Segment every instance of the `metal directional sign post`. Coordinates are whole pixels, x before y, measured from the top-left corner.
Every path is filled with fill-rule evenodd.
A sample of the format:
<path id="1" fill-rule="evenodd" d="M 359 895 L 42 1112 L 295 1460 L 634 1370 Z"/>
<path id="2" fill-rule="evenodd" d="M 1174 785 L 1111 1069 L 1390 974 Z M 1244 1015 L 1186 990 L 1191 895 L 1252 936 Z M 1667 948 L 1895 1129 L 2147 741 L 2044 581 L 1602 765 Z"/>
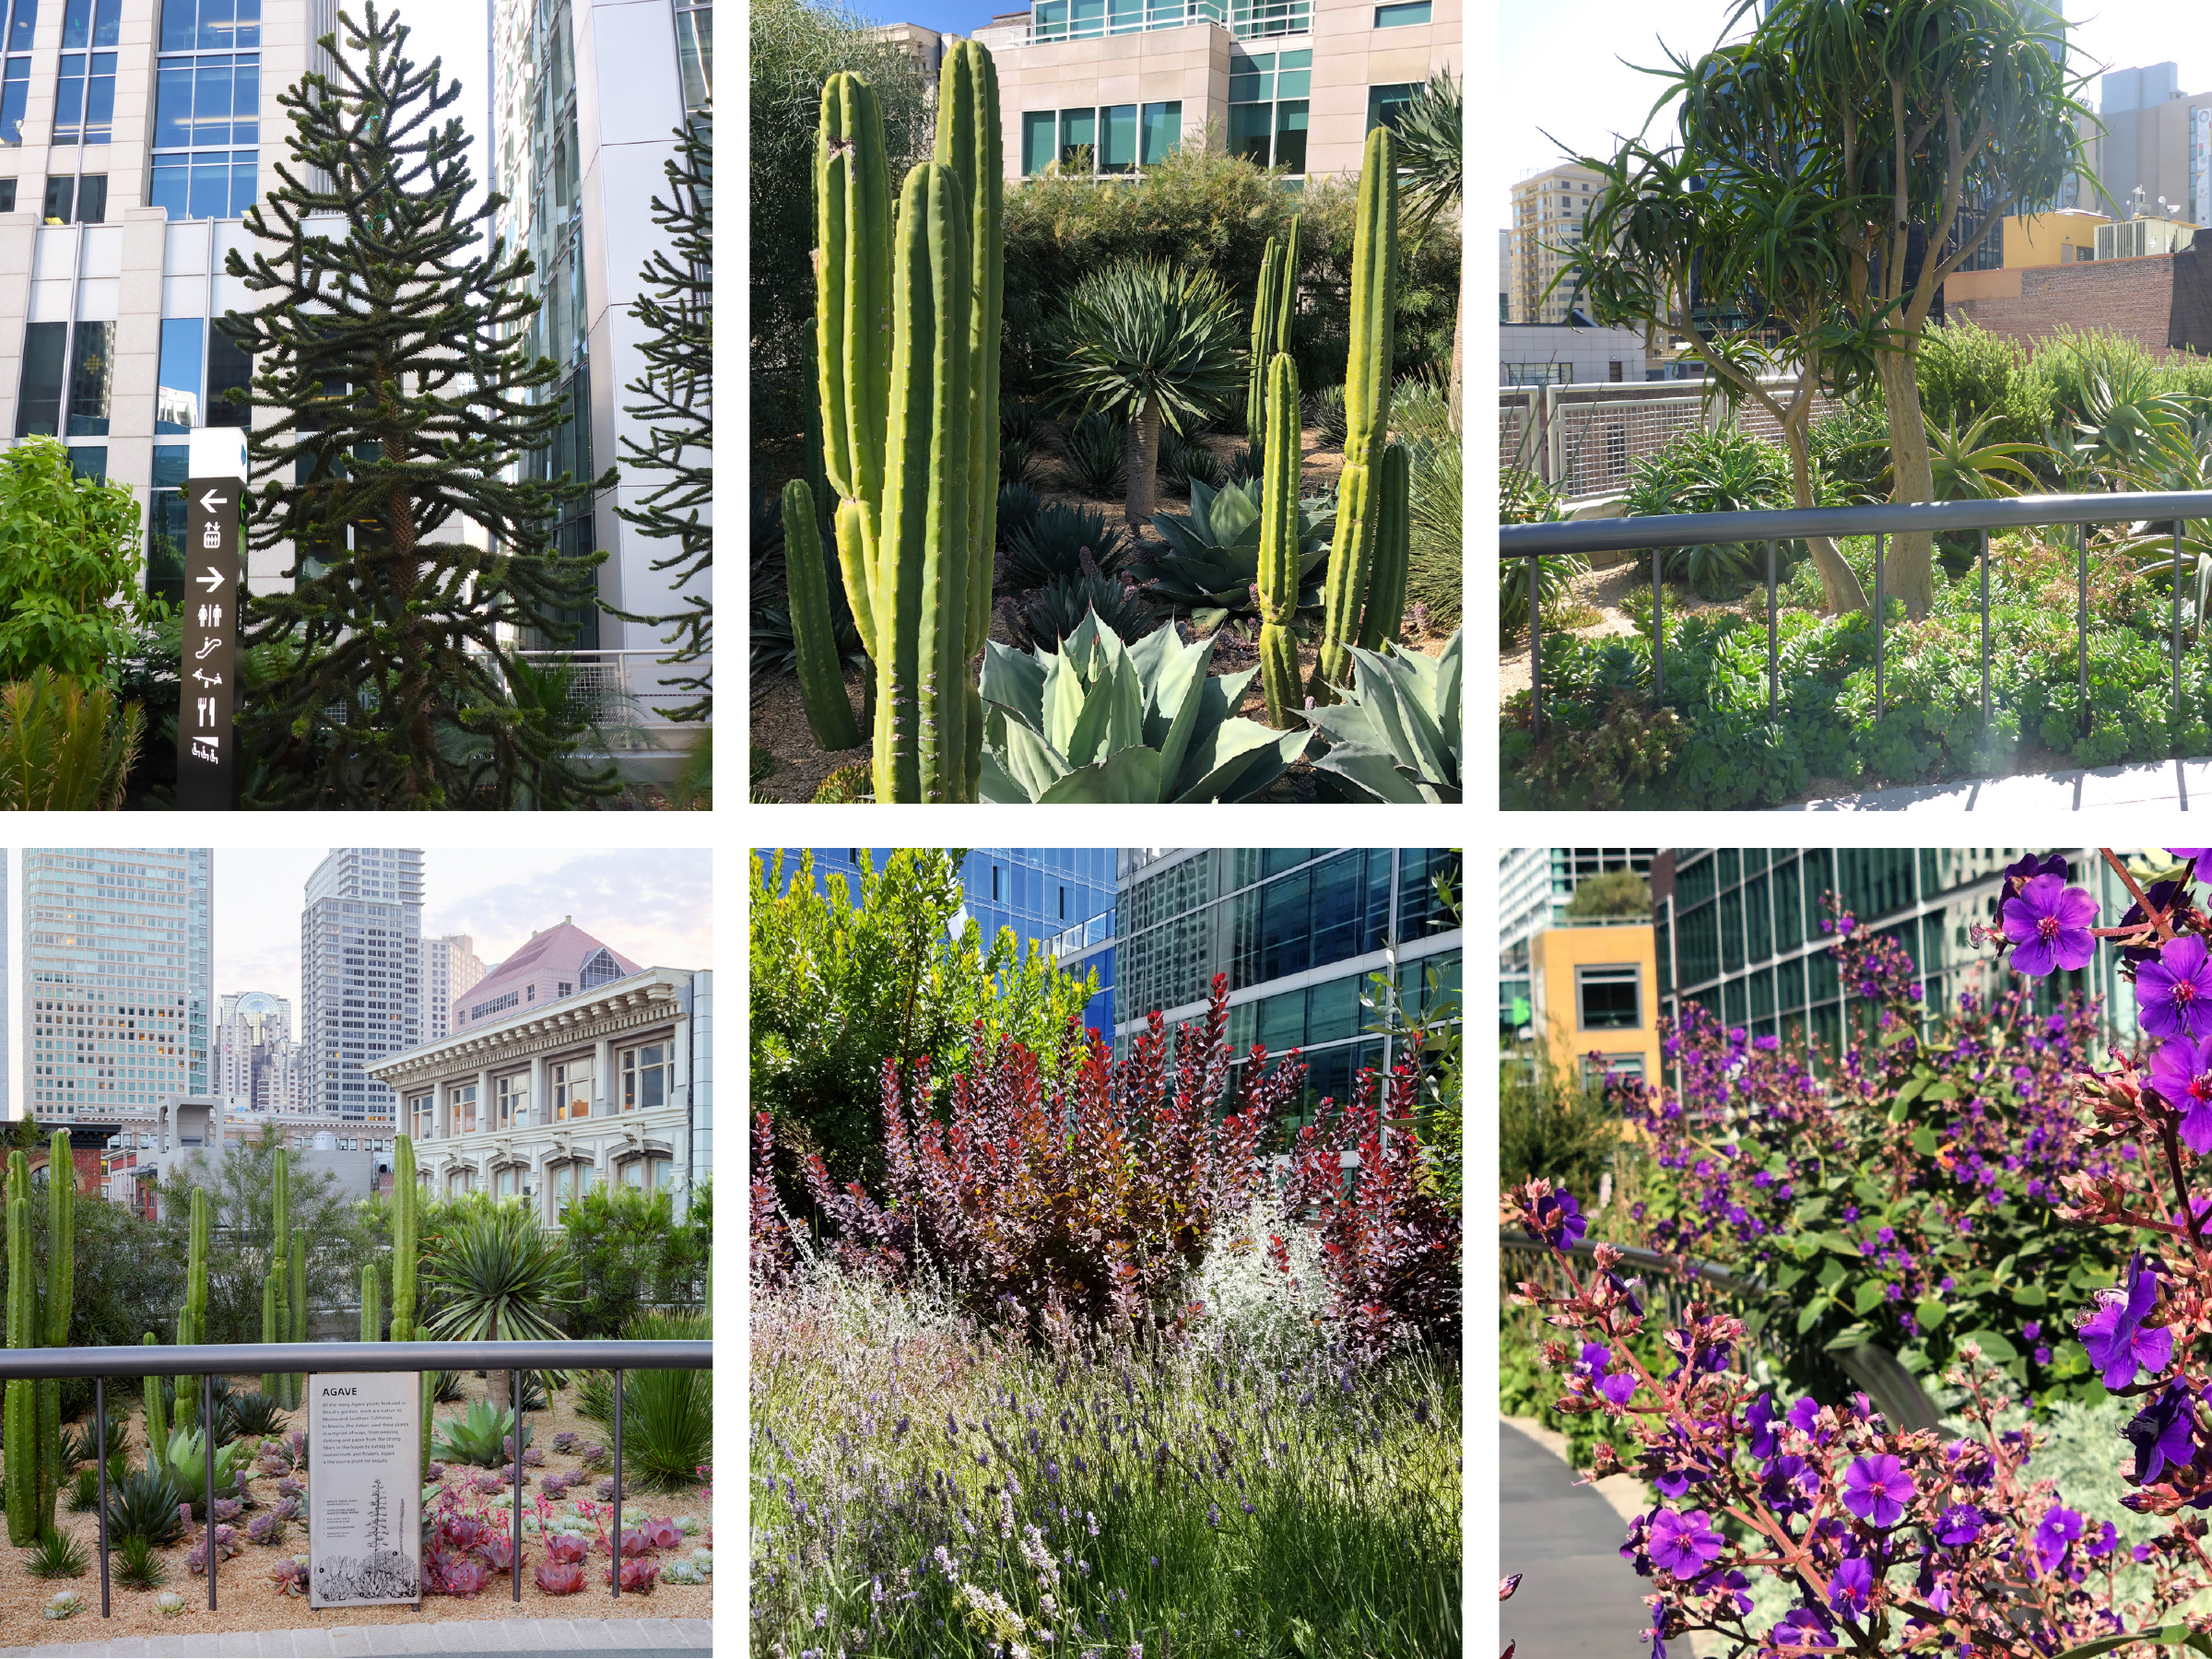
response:
<path id="1" fill-rule="evenodd" d="M 241 556 L 240 499 L 245 477 L 245 433 L 238 428 L 199 428 L 189 434 L 182 640 L 176 805 L 180 810 L 229 810 L 236 806 L 237 769 L 234 700 Z"/>

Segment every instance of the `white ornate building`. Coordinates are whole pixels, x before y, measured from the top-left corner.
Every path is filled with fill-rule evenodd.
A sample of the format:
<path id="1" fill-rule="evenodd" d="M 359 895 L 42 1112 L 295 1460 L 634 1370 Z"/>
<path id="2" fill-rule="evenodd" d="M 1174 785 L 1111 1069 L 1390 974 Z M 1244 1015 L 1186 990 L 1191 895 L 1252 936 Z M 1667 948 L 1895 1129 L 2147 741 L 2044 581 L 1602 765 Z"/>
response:
<path id="1" fill-rule="evenodd" d="M 574 1196 L 602 1182 L 671 1191 L 679 1215 L 712 1168 L 712 972 L 651 967 L 557 999 L 540 1000 L 468 1026 L 446 1039 L 370 1063 L 363 1068 L 404 1103 L 400 1127 L 413 1135 L 419 1178 L 431 1193 L 446 1196 L 477 1189 L 529 1199 L 551 1226 Z"/>

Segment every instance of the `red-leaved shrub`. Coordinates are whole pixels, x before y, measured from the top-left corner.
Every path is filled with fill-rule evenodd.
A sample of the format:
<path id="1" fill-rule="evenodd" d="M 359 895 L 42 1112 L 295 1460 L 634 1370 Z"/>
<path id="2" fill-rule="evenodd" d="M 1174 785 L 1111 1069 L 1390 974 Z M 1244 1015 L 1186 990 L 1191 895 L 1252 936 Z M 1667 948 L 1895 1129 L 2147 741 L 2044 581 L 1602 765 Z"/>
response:
<path id="1" fill-rule="evenodd" d="M 896 1064 L 885 1064 L 881 1082 L 888 1202 L 880 1205 L 856 1182 L 835 1189 L 818 1155 L 805 1166 L 809 1193 L 840 1233 L 832 1247 L 842 1265 L 905 1278 L 925 1259 L 953 1277 L 975 1311 L 1056 1327 L 1072 1316 L 1128 1328 L 1166 1304 L 1182 1274 L 1198 1264 L 1217 1223 L 1244 1214 L 1263 1175 L 1260 1144 L 1265 1127 L 1298 1093 L 1304 1067 L 1294 1061 L 1269 1067 L 1265 1048 L 1254 1046 L 1231 1097 L 1226 976 L 1215 977 L 1206 1018 L 1178 1031 L 1172 1067 L 1163 1018 L 1158 1011 L 1118 1068 L 1105 1041 L 1070 1023 L 1056 1072 L 1068 1085 L 1050 1090 L 1035 1053 L 1010 1039 L 996 1045 L 982 1070 L 955 1077 L 944 1123 L 934 1116 L 927 1057 L 914 1061 L 912 1088 L 902 1089 Z M 756 1169 L 767 1169 L 765 1120 L 756 1129 Z"/>

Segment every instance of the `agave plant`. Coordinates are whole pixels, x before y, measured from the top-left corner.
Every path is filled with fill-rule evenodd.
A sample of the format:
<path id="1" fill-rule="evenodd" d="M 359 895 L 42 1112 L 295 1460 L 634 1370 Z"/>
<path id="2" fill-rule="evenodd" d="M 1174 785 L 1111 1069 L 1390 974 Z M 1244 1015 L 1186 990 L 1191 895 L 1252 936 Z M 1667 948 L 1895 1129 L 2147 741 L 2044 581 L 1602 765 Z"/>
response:
<path id="1" fill-rule="evenodd" d="M 1068 482 L 1084 496 L 1106 500 L 1124 494 L 1129 487 L 1126 425 L 1102 411 L 1087 415 L 1074 423 L 1061 441 L 1062 465 Z"/>
<path id="2" fill-rule="evenodd" d="M 1012 629 L 1017 643 L 1027 648 L 1056 648 L 1091 615 L 1122 637 L 1139 637 L 1150 630 L 1156 618 L 1139 593 L 1112 577 L 1086 573 L 1074 578 L 1055 578 L 1032 594 L 1014 615 Z"/>
<path id="3" fill-rule="evenodd" d="M 204 1502 L 206 1487 L 206 1436 L 198 1429 L 181 1429 L 171 1431 L 165 1447 L 158 1453 L 148 1448 L 149 1467 L 157 1462 L 181 1492 L 196 1503 Z M 215 1492 L 218 1500 L 237 1497 L 247 1449 L 241 1441 L 218 1445 L 215 1456 Z"/>
<path id="4" fill-rule="evenodd" d="M 1185 644 L 1169 625 L 1129 645 L 1089 615 L 1057 652 L 1026 653 L 987 641 L 980 689 L 986 712 L 980 798 L 994 802 L 1194 802 L 1249 799 L 1267 788 L 1303 753 L 1310 733 L 1279 733 L 1235 714 L 1258 668 L 1216 678 L 1206 674 L 1216 640 Z"/>
<path id="5" fill-rule="evenodd" d="M 999 489 L 994 532 L 1002 547 L 1012 535 L 1032 524 L 1044 507 L 1043 498 L 1034 487 L 1027 483 L 1006 482 Z"/>
<path id="6" fill-rule="evenodd" d="M 1158 441 L 1162 424 L 1186 433 L 1194 422 L 1224 409 L 1240 384 L 1241 349 L 1235 305 L 1215 274 L 1151 261 L 1131 261 L 1093 273 L 1075 286 L 1058 324 L 1051 331 L 1044 354 L 1057 389 L 1066 404 L 1116 414 L 1127 428 L 1126 513 L 1133 531 L 1152 515 L 1157 495 Z"/>
<path id="7" fill-rule="evenodd" d="M 2074 436 L 2079 453 L 2093 473 L 2119 488 L 2138 488 L 2175 458 L 2192 449 L 2193 427 L 2189 404 L 2178 395 L 2156 392 L 2156 382 L 2139 369 L 2097 362 L 2077 348 L 2083 369 L 2083 418 Z"/>
<path id="8" fill-rule="evenodd" d="M 1159 441 L 1159 465 L 1161 475 L 1172 491 L 1187 496 L 1194 481 L 1218 488 L 1226 481 L 1226 469 L 1207 446 L 1194 437 L 1187 437 L 1169 429 L 1162 430 Z"/>
<path id="9" fill-rule="evenodd" d="M 109 1496 L 109 1526 L 112 1538 L 143 1536 L 157 1547 L 173 1542 L 184 1529 L 180 1511 L 185 1500 L 184 1492 L 163 1466 L 152 1465 L 111 1485 Z"/>
<path id="10" fill-rule="evenodd" d="M 1053 581 L 1077 578 L 1083 574 L 1083 557 L 1087 552 L 1096 572 L 1111 575 L 1119 572 L 1129 560 L 1131 550 L 1122 532 L 1108 525 L 1104 514 L 1096 509 L 1055 505 L 1041 506 L 1027 523 L 1006 536 L 1004 559 L 1006 592 L 1041 587 Z"/>
<path id="11" fill-rule="evenodd" d="M 1314 390 L 1306 399 L 1305 418 L 1315 429 L 1324 449 L 1338 449 L 1344 444 L 1347 429 L 1347 415 L 1345 403 L 1345 386 L 1341 383 Z"/>
<path id="12" fill-rule="evenodd" d="M 1261 485 L 1256 480 L 1214 489 L 1194 481 L 1189 518 L 1162 513 L 1151 521 L 1165 545 L 1149 550 L 1131 570 L 1155 605 L 1188 612 L 1194 632 L 1207 635 L 1232 618 L 1257 615 Z M 1302 500 L 1299 505 L 1299 609 L 1319 608 L 1335 518 L 1333 500 L 1325 497 Z"/>
<path id="13" fill-rule="evenodd" d="M 1455 631 L 1439 658 L 1394 651 L 1387 656 L 1353 648 L 1357 680 L 1339 703 L 1301 712 L 1301 718 L 1326 740 L 1326 748 L 1313 756 L 1316 787 L 1342 800 L 1363 802 L 1454 804 L 1462 801 L 1462 631 Z"/>
<path id="14" fill-rule="evenodd" d="M 485 1400 L 472 1403 L 461 1418 L 440 1420 L 433 1443 L 434 1455 L 449 1463 L 464 1463 L 486 1468 L 503 1466 L 508 1461 L 507 1441 L 514 1428 L 512 1410 L 496 1408 Z M 533 1438 L 533 1429 L 526 1421 L 523 1428 L 523 1441 L 526 1447 Z"/>

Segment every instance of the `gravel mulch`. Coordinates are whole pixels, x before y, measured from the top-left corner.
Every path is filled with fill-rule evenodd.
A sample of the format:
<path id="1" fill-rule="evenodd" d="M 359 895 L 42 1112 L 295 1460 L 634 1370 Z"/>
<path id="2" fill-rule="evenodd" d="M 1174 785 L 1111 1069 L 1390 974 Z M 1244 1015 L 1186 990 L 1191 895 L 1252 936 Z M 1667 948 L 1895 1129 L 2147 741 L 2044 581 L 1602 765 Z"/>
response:
<path id="1" fill-rule="evenodd" d="M 510 1577 L 497 1571 L 477 1596 L 426 1595 L 419 1611 L 409 1605 L 311 1609 L 306 1595 L 281 1595 L 267 1574 L 276 1559 L 309 1551 L 307 1532 L 294 1524 L 280 1546 L 258 1546 L 244 1542 L 243 1524 L 277 1502 L 276 1477 L 253 1476 L 247 1488 L 260 1508 L 249 1508 L 237 1523 L 242 1550 L 218 1564 L 218 1610 L 206 1608 L 206 1579 L 187 1570 L 185 1556 L 202 1533 L 157 1552 L 168 1570 L 164 1589 L 185 1596 L 184 1611 L 165 1617 L 154 1606 L 157 1592 L 112 1588 L 112 1618 L 100 1619 L 97 1516 L 67 1512 L 65 1489 L 55 1520 L 83 1546 L 89 1565 L 83 1578 L 65 1580 L 35 1579 L 21 1564 L 24 1551 L 0 1553 L 0 1648 L 129 1637 L 187 1636 L 362 1625 L 421 1624 L 515 1618 L 712 1618 L 712 1587 L 658 1584 L 651 1594 L 614 1597 L 602 1581 L 607 1559 L 594 1547 L 586 1563 L 587 1589 L 574 1595 L 552 1597 L 538 1589 L 530 1573 L 541 1556 L 535 1541 L 525 1537 L 521 1603 L 513 1601 Z M 545 1451 L 545 1465 L 525 1469 L 524 1514 L 530 1516 L 547 1474 L 577 1470 L 578 1460 L 553 1453 L 552 1437 L 562 1430 L 575 1430 L 585 1443 L 612 1441 L 605 1427 L 578 1416 L 573 1386 L 551 1396 L 551 1410 L 525 1413 L 534 1446 Z M 711 1545 L 712 1507 L 700 1488 L 635 1492 L 625 1480 L 624 1507 L 642 1506 L 653 1516 L 694 1515 L 703 1531 L 659 1559 L 688 1559 L 690 1547 Z M 84 1596 L 85 1610 L 65 1620 L 48 1620 L 41 1609 L 64 1587 Z M 434 1420 L 456 1417 L 485 1394 L 486 1380 L 463 1376 L 464 1400 L 434 1407 Z M 144 1466 L 144 1414 L 132 1407 L 125 1440 L 134 1468 Z M 440 1484 L 455 1490 L 478 1470 L 453 1464 Z M 260 1387 L 258 1375 L 229 1379 L 241 1394 Z M 307 1430 L 305 1406 L 287 1418 L 287 1429 Z M 570 1494 L 594 1501 L 594 1474 Z"/>

